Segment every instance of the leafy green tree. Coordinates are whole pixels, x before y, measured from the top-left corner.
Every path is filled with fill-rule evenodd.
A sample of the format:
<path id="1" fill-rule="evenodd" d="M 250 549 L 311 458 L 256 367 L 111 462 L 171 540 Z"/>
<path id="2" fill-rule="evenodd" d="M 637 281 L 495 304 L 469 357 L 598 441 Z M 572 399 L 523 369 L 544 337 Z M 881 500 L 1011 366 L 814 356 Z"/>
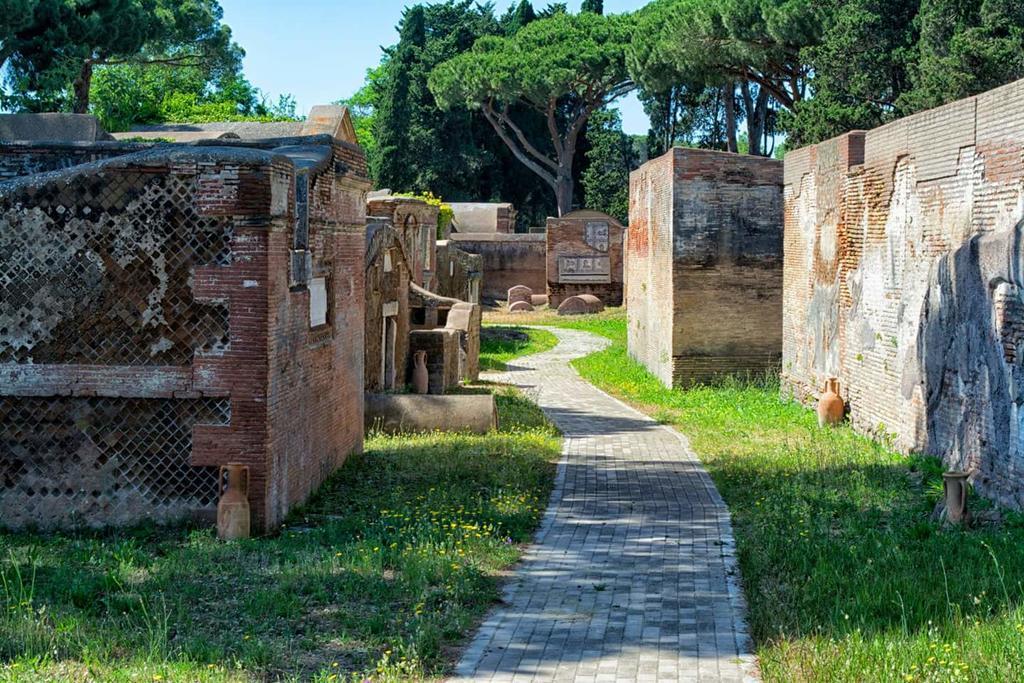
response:
<path id="1" fill-rule="evenodd" d="M 712 149 L 737 151 L 739 147 L 735 131 L 728 131 L 726 108 L 727 88 L 706 86 L 702 84 L 680 84 L 655 93 L 641 91 L 641 101 L 652 124 L 647 137 L 648 154 L 653 158 L 663 154 L 676 145 L 691 146 Z"/>
<path id="2" fill-rule="evenodd" d="M 13 96 L 16 106 L 29 109 L 66 108 L 78 113 L 88 112 L 93 74 L 97 68 L 109 65 L 126 64 L 200 68 L 210 74 L 237 71 L 243 52 L 231 39 L 230 29 L 222 23 L 222 10 L 215 0 L 34 0 L 31 19 L 16 29 L 4 48 L 8 53 L 8 81 L 15 91 Z"/>
<path id="3" fill-rule="evenodd" d="M 520 0 L 519 4 L 510 8 L 502 18 L 501 23 L 505 35 L 512 35 L 531 22 L 538 18 L 531 3 L 527 0 Z"/>
<path id="4" fill-rule="evenodd" d="M 491 198 L 483 183 L 488 170 L 494 166 L 493 147 L 480 137 L 480 129 L 487 124 L 465 111 L 446 111 L 441 109 L 427 85 L 428 76 L 437 65 L 469 50 L 479 37 L 501 34 L 501 28 L 489 5 L 480 6 L 469 0 L 451 0 L 437 5 L 419 5 L 408 8 L 399 27 L 400 42 L 386 51 L 386 65 L 380 79 L 379 100 L 372 129 L 378 148 L 372 171 L 376 184 L 401 191 L 422 192 L 429 191 L 454 201 Z"/>
<path id="5" fill-rule="evenodd" d="M 387 68 L 381 87 L 380 109 L 374 123 L 373 131 L 379 153 L 374 161 L 373 175 L 398 189 L 414 191 L 424 191 L 430 188 L 421 186 L 416 177 L 417 167 L 416 156 L 424 150 L 417 148 L 422 139 L 418 128 L 422 128 L 421 105 L 424 95 L 421 80 L 416 77 L 422 69 L 422 61 L 427 39 L 426 8 L 420 4 L 406 10 L 401 24 L 399 43 L 388 56 Z"/>
<path id="6" fill-rule="evenodd" d="M 587 134 L 589 145 L 586 155 L 586 168 L 581 175 L 586 208 L 602 211 L 613 216 L 623 223 L 628 223 L 629 196 L 629 173 L 638 166 L 638 157 L 631 138 L 623 133 L 620 113 L 616 110 L 603 109 L 594 113 L 589 121 Z"/>
<path id="7" fill-rule="evenodd" d="M 784 107 L 791 108 L 805 97 L 810 68 L 800 54 L 804 48 L 819 43 L 829 8 L 816 0 L 657 0 L 639 13 L 630 59 L 631 74 L 644 86 L 663 86 L 673 82 L 706 82 L 710 84 L 745 81 L 765 89 L 770 97 Z"/>
<path id="8" fill-rule="evenodd" d="M 577 16 L 561 13 L 531 23 L 511 37 L 488 36 L 478 40 L 471 51 L 460 55 L 437 67 L 430 75 L 430 88 L 440 105 L 449 109 L 464 107 L 480 112 L 519 161 L 539 177 L 554 191 L 559 216 L 571 210 L 575 188 L 574 163 L 581 132 L 592 114 L 635 87 L 625 69 L 625 52 L 630 36 L 631 25 L 627 17 L 606 17 L 587 12 Z M 548 139 L 543 147 L 529 137 L 512 114 L 512 105 L 526 106 L 544 118 L 548 131 Z"/>
<path id="9" fill-rule="evenodd" d="M 916 48 L 908 58 L 913 88 L 900 99 L 899 106 L 904 111 L 917 111 L 983 92 L 1024 76 L 1024 4 L 1018 0 L 922 0 L 915 24 L 920 33 Z"/>
<path id="10" fill-rule="evenodd" d="M 239 73 L 224 74 L 216 81 L 210 81 L 202 70 L 192 67 L 141 66 L 132 64 L 102 66 L 96 69 L 92 82 L 90 98 L 90 111 L 98 117 L 106 130 L 113 132 L 127 130 L 134 124 L 169 122 L 197 122 L 235 120 L 286 120 L 295 118 L 295 100 L 289 95 L 282 96 L 276 103 L 268 102 L 266 96 Z"/>
<path id="11" fill-rule="evenodd" d="M 359 143 L 363 149 L 371 167 L 380 166 L 377 159 L 378 151 L 378 144 L 374 133 L 377 110 L 380 105 L 382 83 L 387 64 L 386 58 L 382 63 L 367 70 L 364 83 L 351 97 L 340 100 L 336 103 L 348 107 Z"/>
<path id="12" fill-rule="evenodd" d="M 828 13 L 830 19 L 819 44 L 805 49 L 803 54 L 815 73 L 810 85 L 812 96 L 798 103 L 793 110 L 784 114 L 782 124 L 788 132 L 788 144 L 792 147 L 819 141 L 853 129 L 871 129 L 907 112 L 899 99 L 913 87 L 907 63 L 917 41 L 916 18 L 919 0 L 849 0 L 834 5 Z"/>
<path id="13" fill-rule="evenodd" d="M 18 32 L 31 23 L 37 0 L 0 0 L 0 73 L 7 61 L 14 53 L 16 49 Z"/>
<path id="14" fill-rule="evenodd" d="M 604 15 L 604 4 L 603 0 L 583 0 L 581 7 L 581 12 L 589 12 L 600 15 Z"/>

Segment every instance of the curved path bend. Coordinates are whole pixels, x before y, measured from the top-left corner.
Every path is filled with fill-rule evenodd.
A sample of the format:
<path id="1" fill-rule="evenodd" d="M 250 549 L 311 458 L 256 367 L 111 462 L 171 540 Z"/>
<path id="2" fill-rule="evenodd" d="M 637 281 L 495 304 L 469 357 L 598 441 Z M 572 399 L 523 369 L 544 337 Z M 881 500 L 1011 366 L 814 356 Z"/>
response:
<path id="1" fill-rule="evenodd" d="M 564 433 L 564 446 L 553 495 L 538 534 L 508 584 L 502 602 L 484 622 L 456 669 L 454 680 L 503 681 L 583 681 L 615 683 L 629 681 L 756 681 L 756 665 L 745 621 L 745 606 L 738 582 L 729 514 L 718 492 L 683 436 L 620 402 L 581 379 L 568 362 L 606 347 L 607 340 L 585 332 L 550 328 L 561 340 L 553 350 L 513 361 L 508 371 L 487 378 L 520 386 Z"/>

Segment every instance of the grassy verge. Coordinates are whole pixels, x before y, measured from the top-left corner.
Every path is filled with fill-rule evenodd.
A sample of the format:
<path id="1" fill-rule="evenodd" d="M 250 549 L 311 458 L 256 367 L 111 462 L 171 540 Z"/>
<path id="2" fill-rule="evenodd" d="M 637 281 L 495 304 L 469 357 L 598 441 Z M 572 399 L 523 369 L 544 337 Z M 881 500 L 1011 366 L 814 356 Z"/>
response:
<path id="1" fill-rule="evenodd" d="M 589 328 L 614 340 L 609 349 L 574 363 L 586 379 L 687 433 L 732 511 L 752 629 L 765 678 L 774 681 L 1020 681 L 1024 663 L 1024 526 L 1021 516 L 1003 512 L 999 522 L 963 531 L 942 529 L 928 518 L 941 493 L 941 467 L 931 458 L 900 455 L 847 429 L 820 430 L 812 413 L 796 403 L 780 400 L 778 385 L 772 381 L 727 384 L 684 391 L 665 389 L 626 353 L 624 324 L 612 319 Z"/>
<path id="2" fill-rule="evenodd" d="M 503 309 L 495 309 L 484 311 L 484 321 L 485 325 L 544 325 L 570 329 L 582 329 L 614 338 L 618 333 L 625 334 L 626 314 L 625 308 L 607 308 L 603 313 L 572 316 L 559 316 L 555 310 L 544 307 L 528 313 L 509 313 Z"/>
<path id="3" fill-rule="evenodd" d="M 481 331 L 480 368 L 484 371 L 503 371 L 507 369 L 507 363 L 513 359 L 546 351 L 557 345 L 559 339 L 553 334 L 546 330 L 506 326 L 486 326 Z"/>
<path id="4" fill-rule="evenodd" d="M 498 596 L 498 572 L 515 562 L 541 516 L 551 489 L 560 440 L 536 407 L 515 391 L 499 392 L 502 432 L 482 437 L 445 434 L 367 439 L 365 454 L 351 458 L 277 537 L 226 544 L 217 542 L 208 528 L 145 528 L 100 534 L 52 535 L 0 534 L 0 681 L 77 680 L 86 681 L 361 680 L 366 674 L 383 681 L 428 678 L 442 674 L 456 646 Z"/>

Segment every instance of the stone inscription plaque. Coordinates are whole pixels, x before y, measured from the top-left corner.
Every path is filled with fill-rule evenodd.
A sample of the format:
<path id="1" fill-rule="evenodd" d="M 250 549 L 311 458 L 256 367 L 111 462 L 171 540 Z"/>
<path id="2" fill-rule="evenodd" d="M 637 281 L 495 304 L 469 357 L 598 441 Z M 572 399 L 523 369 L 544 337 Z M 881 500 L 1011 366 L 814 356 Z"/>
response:
<path id="1" fill-rule="evenodd" d="M 598 222 L 587 222 L 585 226 L 585 234 L 584 239 L 586 244 L 598 251 L 607 252 L 609 248 L 609 223 L 602 221 Z"/>
<path id="2" fill-rule="evenodd" d="M 559 283 L 611 283 L 609 256 L 564 256 L 559 258 Z"/>

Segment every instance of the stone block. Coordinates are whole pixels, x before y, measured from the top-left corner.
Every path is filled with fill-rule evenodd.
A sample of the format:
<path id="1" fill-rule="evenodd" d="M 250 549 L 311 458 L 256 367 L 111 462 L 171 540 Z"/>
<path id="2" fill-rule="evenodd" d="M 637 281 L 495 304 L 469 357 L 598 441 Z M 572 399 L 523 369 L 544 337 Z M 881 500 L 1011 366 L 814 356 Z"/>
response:
<path id="1" fill-rule="evenodd" d="M 604 304 L 596 296 L 588 294 L 584 294 L 569 297 L 563 300 L 557 311 L 559 316 L 589 314 L 599 313 L 604 310 Z"/>
<path id="2" fill-rule="evenodd" d="M 507 293 L 507 304 L 510 308 L 514 304 L 520 302 L 525 302 L 529 303 L 532 301 L 533 291 L 532 289 L 524 285 L 517 285 L 510 288 Z"/>
<path id="3" fill-rule="evenodd" d="M 512 313 L 520 313 L 531 312 L 535 310 L 532 304 L 526 301 L 517 301 L 510 305 L 508 310 Z"/>

